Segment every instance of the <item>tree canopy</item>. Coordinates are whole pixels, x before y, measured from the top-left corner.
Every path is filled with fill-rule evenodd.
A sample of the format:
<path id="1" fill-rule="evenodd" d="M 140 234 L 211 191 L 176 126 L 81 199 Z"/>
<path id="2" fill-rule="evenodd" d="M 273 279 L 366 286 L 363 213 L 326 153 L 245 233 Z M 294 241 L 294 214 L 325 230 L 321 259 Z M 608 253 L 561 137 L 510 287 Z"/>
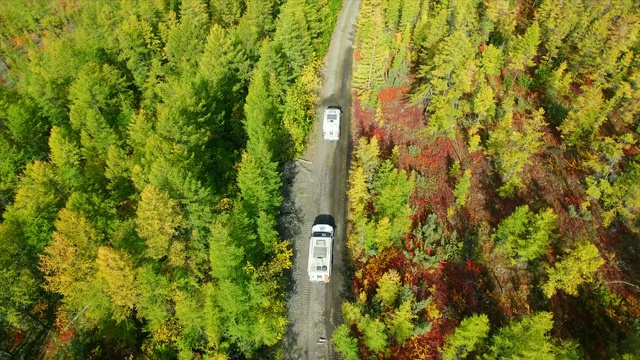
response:
<path id="1" fill-rule="evenodd" d="M 640 295 L 638 278 L 640 151 L 640 12 L 637 1 L 574 1 L 546 0 L 529 2 L 464 0 L 450 1 L 362 0 L 356 27 L 352 76 L 354 149 L 349 172 L 347 246 L 353 269 L 351 296 L 343 307 L 344 325 L 339 325 L 334 338 L 337 350 L 346 358 L 444 359 L 559 358 L 639 358 L 638 301 Z M 371 336 L 377 320 L 386 325 L 384 338 Z"/>
<path id="2" fill-rule="evenodd" d="M 277 348 L 286 330 L 284 271 L 291 266 L 292 251 L 275 227 L 282 199 L 280 165 L 304 150 L 321 80 L 318 69 L 328 44 L 340 5 L 338 1 L 291 0 L 181 1 L 131 0 L 112 2 L 79 1 L 65 2 L 7 0 L 0 15 L 0 135 L 0 278 L 3 284 L 0 299 L 0 351 L 14 358 L 30 358 L 46 352 L 50 358 L 256 358 Z"/>

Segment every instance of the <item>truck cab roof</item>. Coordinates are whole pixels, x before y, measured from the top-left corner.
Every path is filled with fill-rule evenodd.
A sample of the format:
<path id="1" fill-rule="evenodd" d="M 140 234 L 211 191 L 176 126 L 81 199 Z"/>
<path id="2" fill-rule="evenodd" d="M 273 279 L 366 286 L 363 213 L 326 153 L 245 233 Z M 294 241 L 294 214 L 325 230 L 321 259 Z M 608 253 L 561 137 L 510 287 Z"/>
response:
<path id="1" fill-rule="evenodd" d="M 334 230 L 333 226 L 326 224 L 317 224 L 312 227 L 312 237 L 333 237 L 334 233 Z"/>

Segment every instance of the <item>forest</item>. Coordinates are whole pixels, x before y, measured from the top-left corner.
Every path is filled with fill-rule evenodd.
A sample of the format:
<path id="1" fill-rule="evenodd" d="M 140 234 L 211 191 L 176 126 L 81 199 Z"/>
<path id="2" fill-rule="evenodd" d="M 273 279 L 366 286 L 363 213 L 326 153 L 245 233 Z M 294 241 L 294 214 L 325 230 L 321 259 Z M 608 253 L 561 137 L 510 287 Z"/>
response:
<path id="1" fill-rule="evenodd" d="M 219 359 L 280 358 L 287 321 L 284 274 L 292 264 L 291 244 L 276 229 L 283 198 L 281 165 L 301 155 L 315 119 L 322 62 L 342 2 L 338 0 L 2 0 L 0 26 L 0 358 L 111 359 Z M 640 359 L 640 4 L 639 0 L 361 0 L 355 39 L 350 132 L 354 150 L 349 172 L 347 245 L 351 282 L 331 344 L 343 359 Z"/>
<path id="2" fill-rule="evenodd" d="M 361 0 L 354 49 L 352 128 L 354 155 L 350 165 L 348 199 L 349 221 L 347 245 L 353 268 L 350 296 L 342 305 L 343 322 L 333 333 L 334 348 L 347 359 L 640 359 L 640 149 L 640 3 L 636 0 L 520 0 Z"/>
<path id="3" fill-rule="evenodd" d="M 280 165 L 300 154 L 313 124 L 320 68 L 341 4 L 336 0 L 130 0 L 106 1 L 81 0 L 2 0 L 0 15 L 0 274 L 0 358 L 101 359 L 181 359 L 278 358 L 287 323 L 283 271 L 291 266 L 292 247 L 275 229 L 282 198 Z"/>

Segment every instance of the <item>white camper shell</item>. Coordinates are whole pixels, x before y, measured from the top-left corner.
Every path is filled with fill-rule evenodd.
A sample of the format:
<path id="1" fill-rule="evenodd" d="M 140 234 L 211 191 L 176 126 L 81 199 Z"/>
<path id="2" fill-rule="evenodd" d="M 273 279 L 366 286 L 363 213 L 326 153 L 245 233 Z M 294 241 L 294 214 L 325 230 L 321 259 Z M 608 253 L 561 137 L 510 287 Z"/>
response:
<path id="1" fill-rule="evenodd" d="M 310 281 L 315 282 L 323 282 L 328 283 L 330 280 L 332 264 L 332 249 L 334 237 L 334 229 L 331 225 L 323 224 L 318 224 L 313 226 L 310 241 L 308 268 L 308 272 Z"/>
<path id="2" fill-rule="evenodd" d="M 332 106 L 325 109 L 323 120 L 323 139 L 331 141 L 335 141 L 339 140 L 340 136 L 341 110 L 340 108 Z"/>

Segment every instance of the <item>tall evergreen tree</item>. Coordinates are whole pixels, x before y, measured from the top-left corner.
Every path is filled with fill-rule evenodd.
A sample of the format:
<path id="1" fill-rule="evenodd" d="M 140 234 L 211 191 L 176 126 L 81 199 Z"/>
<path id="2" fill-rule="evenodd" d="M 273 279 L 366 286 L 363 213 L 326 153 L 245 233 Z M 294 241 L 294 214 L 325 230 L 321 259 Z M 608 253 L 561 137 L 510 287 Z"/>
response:
<path id="1" fill-rule="evenodd" d="M 36 254 L 41 253 L 45 246 L 49 243 L 58 211 L 63 206 L 68 194 L 62 191 L 53 167 L 50 163 L 37 161 L 32 164 L 28 164 L 17 188 L 14 203 L 8 207 L 3 216 L 5 220 L 18 225 L 25 242 Z"/>
<path id="2" fill-rule="evenodd" d="M 530 27 L 528 27 L 523 36 L 518 38 L 513 44 L 513 46 L 507 54 L 507 58 L 509 59 L 508 66 L 510 69 L 517 70 L 523 70 L 527 67 L 534 65 L 533 58 L 537 53 L 540 42 L 540 30 L 538 22 L 534 22 Z"/>
<path id="3" fill-rule="evenodd" d="M 513 116 L 512 110 L 506 104 L 505 114 L 491 134 L 491 136 L 487 144 L 487 153 L 493 157 L 496 169 L 501 176 L 504 184 L 500 189 L 501 196 L 508 196 L 513 193 L 516 189 L 523 186 L 520 174 L 523 170 L 525 165 L 529 164 L 531 156 L 539 151 L 542 145 L 541 136 L 543 135 L 541 130 L 545 123 L 542 109 L 535 111 L 526 119 L 521 131 L 516 131 L 512 126 Z"/>
<path id="4" fill-rule="evenodd" d="M 565 2 L 554 0 L 546 0 L 541 3 L 536 12 L 536 18 L 540 25 L 541 38 L 545 41 L 542 42 L 546 50 L 546 55 L 549 60 L 553 60 L 560 55 L 563 60 L 567 54 L 568 46 L 565 39 L 575 27 L 580 20 L 581 14 L 585 14 L 582 10 L 583 2 Z"/>
<path id="5" fill-rule="evenodd" d="M 274 42 L 281 45 L 283 50 L 283 55 L 286 57 L 285 62 L 289 68 L 287 70 L 289 82 L 300 76 L 303 68 L 314 56 L 314 35 L 310 29 L 311 25 L 307 22 L 307 18 L 305 12 L 306 0 L 288 0 L 283 5 L 280 12 L 277 24 L 277 29 L 274 36 Z"/>
<path id="6" fill-rule="evenodd" d="M 604 260 L 600 256 L 599 252 L 596 246 L 588 242 L 583 241 L 577 245 L 577 247 L 569 252 L 568 255 L 558 262 L 548 271 L 549 279 L 542 287 L 544 294 L 549 298 L 556 294 L 557 290 L 562 290 L 568 294 L 573 295 L 578 295 L 578 288 L 581 284 L 592 282 L 595 274 L 600 266 L 604 264 Z"/>
<path id="7" fill-rule="evenodd" d="M 415 35 L 415 43 L 425 50 L 430 49 L 446 36 L 450 34 L 450 29 L 448 25 L 449 13 L 448 2 L 423 2 L 421 10 L 416 24 Z"/>
<path id="8" fill-rule="evenodd" d="M 241 0 L 231 0 L 233 1 L 221 2 L 210 2 L 209 4 L 213 19 L 216 23 L 225 28 L 231 28 L 237 25 L 241 18 L 242 14 L 245 10 L 245 1 Z"/>
<path id="9" fill-rule="evenodd" d="M 97 326 L 100 322 L 109 320 L 114 312 L 111 301 L 102 290 L 100 285 L 95 278 L 97 270 L 96 259 L 99 246 L 103 243 L 104 237 L 82 213 L 65 208 L 60 211 L 52 241 L 45 250 L 45 254 L 41 256 L 41 268 L 46 280 L 45 289 L 63 295 L 64 313 L 59 316 L 59 320 L 65 322 L 66 328 L 72 324 L 75 319 L 90 328 Z M 114 316 L 121 319 L 119 315 Z"/>
<path id="10" fill-rule="evenodd" d="M 403 171 L 393 170 L 391 162 L 385 161 L 376 174 L 375 180 L 372 185 L 376 190 L 376 195 L 374 199 L 374 204 L 378 213 L 379 218 L 388 217 L 391 224 L 390 234 L 392 239 L 398 239 L 404 235 L 409 229 L 410 225 L 409 217 L 411 213 L 409 205 L 409 198 L 413 190 L 413 178 L 409 176 Z"/>
<path id="11" fill-rule="evenodd" d="M 262 44 L 263 40 L 272 35 L 275 29 L 275 14 L 277 14 L 279 0 L 246 0 L 246 9 L 237 27 L 232 32 L 236 40 L 242 47 L 248 58 L 252 62 L 257 62 Z"/>
<path id="12" fill-rule="evenodd" d="M 175 73 L 189 76 L 193 74 L 196 68 L 196 62 L 203 50 L 207 33 L 210 25 L 210 21 L 207 9 L 206 4 L 200 0 L 186 0 L 180 3 L 180 8 L 179 19 L 174 19 L 169 21 L 165 37 L 166 44 L 164 50 L 165 55 L 169 62 L 170 71 Z"/>
<path id="13" fill-rule="evenodd" d="M 539 312 L 539 313 L 526 316 L 519 321 L 515 321 L 500 329 L 492 338 L 490 357 L 495 358 L 546 359 L 554 359 L 557 349 L 548 334 L 553 326 L 553 315 L 548 312 Z"/>
<path id="14" fill-rule="evenodd" d="M 3 328 L 14 327 L 30 335 L 38 331 L 47 329 L 49 325 L 47 317 L 41 318 L 36 309 L 38 303 L 49 306 L 55 302 L 46 303 L 51 300 L 41 287 L 42 279 L 36 268 L 37 260 L 27 251 L 27 247 L 21 241 L 21 236 L 13 223 L 5 222 L 0 227 L 0 310 L 3 314 L 0 318 L 0 324 Z"/>
<path id="15" fill-rule="evenodd" d="M 176 201 L 170 198 L 166 192 L 153 185 L 149 185 L 141 192 L 141 199 L 137 211 L 136 223 L 139 236 L 145 240 L 147 248 L 146 255 L 153 259 L 161 259 L 169 255 L 179 233 L 179 228 L 184 225 L 184 221 L 178 205 Z"/>
<path id="16" fill-rule="evenodd" d="M 118 315 L 123 319 L 129 317 L 131 312 L 138 301 L 138 290 L 135 283 L 135 270 L 130 256 L 125 252 L 116 250 L 108 246 L 102 246 L 98 248 L 96 260 L 97 270 L 96 276 L 97 280 L 104 283 L 103 290 L 110 298 L 114 305 L 118 307 Z"/>
<path id="17" fill-rule="evenodd" d="M 69 114 L 72 127 L 79 133 L 83 156 L 91 162 L 104 163 L 108 147 L 112 144 L 119 144 L 121 140 L 118 134 L 127 124 L 131 103 L 131 96 L 127 88 L 128 83 L 118 70 L 108 65 L 101 66 L 93 63 L 87 63 L 80 71 L 77 77 L 70 87 L 69 98 L 72 103 Z"/>
<path id="18" fill-rule="evenodd" d="M 489 334 L 490 326 L 488 317 L 484 314 L 464 318 L 451 337 L 447 341 L 443 353 L 443 359 L 447 360 L 451 360 L 467 358 L 469 354 L 473 353 L 479 347 L 483 346 Z"/>
<path id="19" fill-rule="evenodd" d="M 380 4 L 380 0 L 366 0 L 361 5 L 362 8 L 357 25 L 356 45 L 358 48 L 358 53 L 361 60 L 357 62 L 353 75 L 352 86 L 359 91 L 361 100 L 366 104 L 372 105 L 373 96 L 377 90 L 381 89 L 385 81 L 385 74 L 388 66 L 390 46 L 390 40 L 384 29 L 385 24 L 383 12 Z"/>
<path id="20" fill-rule="evenodd" d="M 123 14 L 123 21 L 120 23 L 116 32 L 119 47 L 118 58 L 126 63 L 127 68 L 133 76 L 135 85 L 139 88 L 143 88 L 149 77 L 153 61 L 155 60 L 159 61 L 161 56 L 161 45 L 159 37 L 156 31 L 157 23 L 149 23 L 146 19 L 142 19 L 134 14 L 127 15 Z"/>
<path id="21" fill-rule="evenodd" d="M 343 359 L 348 360 L 356 360 L 360 359 L 357 340 L 349 335 L 349 327 L 344 324 L 340 324 L 334 331 L 332 335 L 332 340 L 334 344 L 336 351 L 341 355 Z"/>
<path id="22" fill-rule="evenodd" d="M 550 208 L 535 214 L 529 210 L 528 204 L 519 207 L 510 215 L 500 223 L 495 234 L 495 241 L 497 242 L 496 251 L 503 251 L 515 262 L 524 262 L 536 260 L 547 252 L 547 247 L 553 238 L 553 232 L 556 225 L 557 217 Z"/>
<path id="23" fill-rule="evenodd" d="M 471 93 L 473 89 L 472 85 L 477 69 L 473 55 L 473 45 L 467 35 L 461 31 L 457 31 L 443 40 L 436 48 L 436 54 L 432 61 L 421 66 L 418 75 L 425 80 L 416 90 L 412 96 L 413 100 L 417 102 L 423 101 L 427 103 L 430 130 L 436 134 L 453 137 L 459 122 L 466 113 L 470 110 L 468 102 L 462 99 L 463 95 Z"/>
<path id="24" fill-rule="evenodd" d="M 405 29 L 408 25 L 412 34 L 415 25 L 420 15 L 420 12 L 423 5 L 421 1 L 410 1 L 404 2 L 403 0 L 401 9 L 400 20 L 398 28 L 401 29 Z"/>
<path id="25" fill-rule="evenodd" d="M 638 180 L 640 177 L 640 165 L 634 161 L 629 164 L 626 171 L 618 177 L 612 182 L 607 179 L 602 178 L 597 180 L 592 177 L 586 178 L 587 187 L 586 192 L 592 198 L 601 202 L 603 209 L 603 226 L 609 226 L 618 216 L 627 221 L 632 221 L 638 218 L 638 212 L 640 209 L 640 186 Z"/>
<path id="26" fill-rule="evenodd" d="M 403 0 L 384 0 L 383 5 L 385 18 L 385 22 L 386 26 L 390 31 L 394 33 L 397 31 L 399 24 L 401 15 L 404 5 Z"/>
<path id="27" fill-rule="evenodd" d="M 589 143 L 597 134 L 599 129 L 606 120 L 609 113 L 615 103 L 615 100 L 606 100 L 602 92 L 602 87 L 598 85 L 583 88 L 583 93 L 577 97 L 573 107 L 560 127 L 563 136 L 567 144 L 581 147 Z"/>
<path id="28" fill-rule="evenodd" d="M 278 121 L 279 114 L 276 102 L 270 92 L 270 77 L 271 73 L 267 70 L 259 67 L 254 72 L 244 108 L 245 120 L 244 124 L 246 133 L 248 138 L 246 148 L 247 152 L 252 156 L 261 156 L 270 161 L 274 159 L 273 155 L 277 148 L 278 138 L 280 134 L 280 129 Z"/>

